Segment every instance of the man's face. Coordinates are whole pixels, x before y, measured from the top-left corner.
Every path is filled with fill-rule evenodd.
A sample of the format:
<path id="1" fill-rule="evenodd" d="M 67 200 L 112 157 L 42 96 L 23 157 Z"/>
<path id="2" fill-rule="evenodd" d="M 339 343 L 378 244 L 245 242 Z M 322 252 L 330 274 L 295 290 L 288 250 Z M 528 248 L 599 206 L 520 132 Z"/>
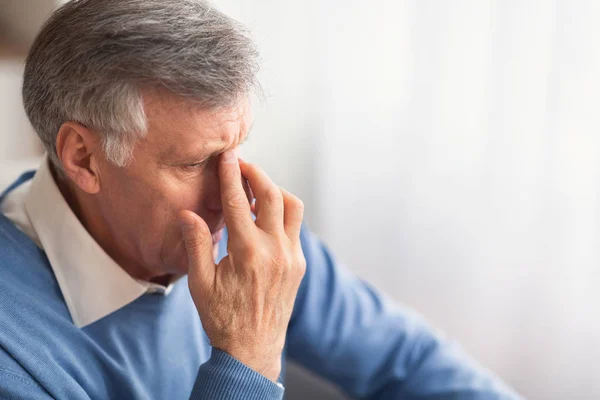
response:
<path id="1" fill-rule="evenodd" d="M 145 97 L 145 107 L 148 123 L 148 135 L 135 145 L 132 162 L 125 168 L 116 167 L 102 159 L 100 167 L 100 179 L 101 189 L 95 201 L 106 225 L 104 235 L 109 237 L 109 252 L 123 267 L 146 271 L 153 277 L 169 274 L 187 274 L 187 255 L 177 220 L 178 212 L 185 209 L 194 211 L 205 220 L 212 233 L 215 256 L 221 230 L 224 226 L 218 176 L 218 155 L 228 149 L 235 149 L 245 140 L 252 122 L 251 111 L 249 101 L 245 100 L 235 107 L 219 110 L 200 110 L 180 100 L 153 95 Z"/>

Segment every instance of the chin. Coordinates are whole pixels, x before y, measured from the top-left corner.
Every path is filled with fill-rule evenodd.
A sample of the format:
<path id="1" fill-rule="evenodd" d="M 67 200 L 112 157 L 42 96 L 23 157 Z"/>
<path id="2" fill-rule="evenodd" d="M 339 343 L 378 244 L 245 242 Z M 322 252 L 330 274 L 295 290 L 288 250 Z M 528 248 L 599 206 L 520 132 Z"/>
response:
<path id="1" fill-rule="evenodd" d="M 165 273 L 177 275 L 186 275 L 188 272 L 188 257 L 184 247 L 183 251 L 180 249 L 173 254 L 168 257 L 163 259 L 162 268 Z"/>
<path id="2" fill-rule="evenodd" d="M 182 243 L 182 246 L 178 246 L 177 250 L 169 257 L 164 259 L 163 266 L 165 273 L 181 275 L 185 275 L 189 273 L 188 257 L 187 252 L 185 248 Z M 219 253 L 219 242 L 215 242 L 217 243 L 213 243 L 212 251 L 213 255 L 213 260 L 215 264 Z"/>

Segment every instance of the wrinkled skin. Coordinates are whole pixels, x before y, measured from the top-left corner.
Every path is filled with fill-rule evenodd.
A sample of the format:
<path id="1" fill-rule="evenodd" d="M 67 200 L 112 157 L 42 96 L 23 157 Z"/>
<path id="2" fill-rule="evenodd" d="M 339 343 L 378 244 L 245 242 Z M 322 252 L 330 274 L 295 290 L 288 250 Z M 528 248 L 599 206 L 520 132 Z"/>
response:
<path id="1" fill-rule="evenodd" d="M 205 330 L 213 346 L 226 352 L 270 379 L 277 380 L 281 369 L 281 355 L 295 297 L 306 266 L 299 238 L 304 206 L 299 199 L 279 187 L 257 166 L 238 160 L 237 149 L 248 135 L 252 120 L 250 104 L 246 99 L 227 109 L 199 109 L 182 100 L 157 92 L 145 94 L 145 110 L 148 122 L 148 134 L 134 145 L 133 160 L 125 167 L 118 167 L 108 161 L 102 149 L 99 133 L 75 122 L 62 124 L 55 146 L 66 177 L 59 180 L 59 187 L 72 208 L 92 236 L 113 259 L 134 278 L 166 284 L 181 275 L 188 274 L 190 291 Z M 215 265 L 216 249 L 224 225 L 228 228 L 228 256 Z M 247 180 L 256 198 L 255 208 L 249 204 L 249 189 L 243 185 Z"/>

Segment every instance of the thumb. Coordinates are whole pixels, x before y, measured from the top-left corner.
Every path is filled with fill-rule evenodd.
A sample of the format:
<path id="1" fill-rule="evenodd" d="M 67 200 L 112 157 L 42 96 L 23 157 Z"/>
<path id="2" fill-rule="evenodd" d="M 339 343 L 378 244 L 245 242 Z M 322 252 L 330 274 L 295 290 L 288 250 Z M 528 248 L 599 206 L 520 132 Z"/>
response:
<path id="1" fill-rule="evenodd" d="M 205 221 L 196 214 L 190 211 L 182 211 L 179 215 L 179 222 L 188 255 L 188 266 L 189 264 L 188 276 L 198 277 L 203 284 L 212 285 L 214 280 L 215 266 L 213 255 L 213 245 L 210 230 Z"/>

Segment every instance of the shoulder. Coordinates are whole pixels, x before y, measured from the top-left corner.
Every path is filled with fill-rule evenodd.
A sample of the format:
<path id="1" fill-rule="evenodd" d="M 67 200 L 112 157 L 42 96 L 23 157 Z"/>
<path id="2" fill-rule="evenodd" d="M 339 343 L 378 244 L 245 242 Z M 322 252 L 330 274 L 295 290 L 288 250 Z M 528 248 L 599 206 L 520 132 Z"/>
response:
<path id="1" fill-rule="evenodd" d="M 21 231 L 26 233 L 26 235 L 34 240 L 39 247 L 39 240 L 32 223 L 26 210 L 26 200 L 32 183 L 31 179 L 18 186 L 0 198 L 0 212 Z"/>
<path id="2" fill-rule="evenodd" d="M 21 283 L 25 284 L 33 289 L 43 289 L 43 287 L 37 287 L 40 283 L 44 286 L 52 286 L 54 280 L 54 276 L 45 253 L 23 232 L 11 221 L 7 219 L 4 215 L 0 214 L 0 271 L 3 277 L 0 281 L 0 285 L 13 285 Z"/>
<path id="3" fill-rule="evenodd" d="M 51 267 L 45 254 L 30 238 L 0 213 L 0 277 L 0 319 L 6 324 L 13 320 L 31 317 L 35 314 L 51 313 L 55 316 L 70 318 L 61 292 Z M 19 309 L 26 314 L 18 314 Z"/>
<path id="4" fill-rule="evenodd" d="M 48 347 L 56 333 L 65 329 L 70 324 L 70 316 L 52 271 L 43 252 L 20 231 L 0 214 L 0 291 L 0 318 L 2 328 L 0 334 L 0 399 L 47 399 L 52 398 L 30 372 L 34 365 L 52 365 L 47 361 L 56 355 Z"/>
<path id="5" fill-rule="evenodd" d="M 40 262 L 44 261 L 43 253 L 31 238 L 17 227 L 14 222 L 7 218 L 4 214 L 0 213 L 0 261 L 4 260 L 17 261 L 23 262 L 25 259 L 36 260 Z"/>

